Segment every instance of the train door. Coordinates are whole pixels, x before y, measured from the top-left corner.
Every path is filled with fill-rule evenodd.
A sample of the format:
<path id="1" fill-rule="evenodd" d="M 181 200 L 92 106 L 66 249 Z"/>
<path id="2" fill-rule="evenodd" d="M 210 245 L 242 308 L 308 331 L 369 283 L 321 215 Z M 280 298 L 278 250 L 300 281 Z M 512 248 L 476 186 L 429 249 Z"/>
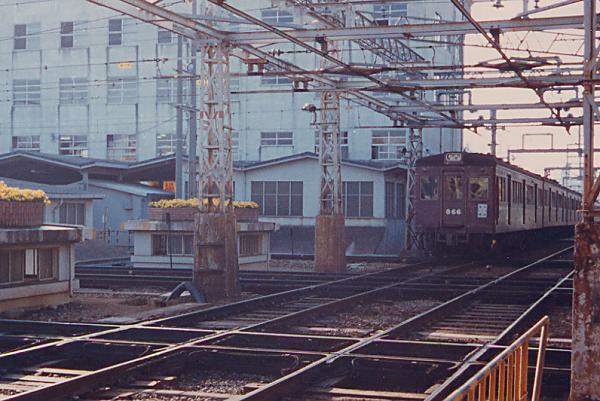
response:
<path id="1" fill-rule="evenodd" d="M 507 175 L 507 203 L 508 201 L 507 208 L 507 222 L 509 226 L 511 223 L 511 215 L 513 190 L 512 185 L 513 185 L 511 175 Z"/>
<path id="2" fill-rule="evenodd" d="M 464 189 L 465 183 L 465 177 L 463 172 L 457 172 L 449 171 L 443 173 L 443 191 L 442 214 L 442 221 L 444 226 L 464 226 L 466 216 L 465 199 L 465 193 Z"/>
<path id="3" fill-rule="evenodd" d="M 537 226 L 538 218 L 538 183 L 534 184 L 534 221 Z"/>
<path id="4" fill-rule="evenodd" d="M 553 204 L 552 199 L 552 191 L 550 187 L 548 190 L 548 206 L 547 204 L 548 212 L 548 221 L 551 222 L 552 220 L 552 208 Z"/>
<path id="5" fill-rule="evenodd" d="M 527 201 L 526 196 L 526 192 L 527 188 L 525 180 L 522 180 L 521 187 L 522 190 L 520 195 L 520 199 L 522 203 L 522 223 L 526 225 L 526 205 Z"/>

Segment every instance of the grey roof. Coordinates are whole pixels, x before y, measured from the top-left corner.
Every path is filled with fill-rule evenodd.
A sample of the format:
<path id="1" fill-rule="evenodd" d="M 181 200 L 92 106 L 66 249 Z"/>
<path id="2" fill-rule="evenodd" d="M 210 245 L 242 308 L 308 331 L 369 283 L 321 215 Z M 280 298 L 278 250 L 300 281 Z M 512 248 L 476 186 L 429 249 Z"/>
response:
<path id="1" fill-rule="evenodd" d="M 84 189 L 82 182 L 64 185 L 58 185 L 44 184 L 3 177 L 0 176 L 0 181 L 5 182 L 8 186 L 26 189 L 35 189 L 44 190 L 50 199 L 64 198 L 75 199 L 100 199 L 104 198 L 104 194 L 90 192 L 89 190 Z"/>
<path id="2" fill-rule="evenodd" d="M 309 159 L 318 160 L 318 154 L 311 152 L 305 152 L 286 156 L 265 161 L 245 162 L 235 162 L 234 165 L 240 170 L 249 170 L 300 160 Z M 402 169 L 406 169 L 406 164 L 403 163 L 396 160 L 342 160 L 342 164 L 345 165 L 381 171 L 386 171 L 397 168 Z"/>
<path id="3" fill-rule="evenodd" d="M 118 182 L 104 180 L 100 180 L 90 179 L 88 185 L 100 188 L 108 189 L 131 194 L 139 196 L 156 195 L 167 196 L 171 196 L 175 195 L 171 192 L 141 184 Z"/>
<path id="4" fill-rule="evenodd" d="M 125 168 L 129 166 L 131 162 L 120 161 L 83 157 L 52 154 L 36 152 L 16 151 L 0 155 L 0 160 L 3 160 L 18 157 L 25 157 L 45 161 L 58 163 L 67 166 L 71 166 L 77 168 L 87 168 L 96 165 L 100 165 L 104 167 L 121 168 Z"/>

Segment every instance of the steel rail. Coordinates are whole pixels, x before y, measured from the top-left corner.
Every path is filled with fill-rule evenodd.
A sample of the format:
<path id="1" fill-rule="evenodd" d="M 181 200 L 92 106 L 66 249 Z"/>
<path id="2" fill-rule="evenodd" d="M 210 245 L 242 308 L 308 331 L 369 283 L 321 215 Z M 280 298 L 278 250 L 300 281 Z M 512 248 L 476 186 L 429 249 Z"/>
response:
<path id="1" fill-rule="evenodd" d="M 455 306 L 460 302 L 490 287 L 516 275 L 527 272 L 531 268 L 539 266 L 542 263 L 573 248 L 570 247 L 554 253 L 516 270 L 491 281 L 437 306 L 424 313 L 418 315 L 382 332 L 361 340 L 360 341 L 341 350 L 331 354 L 269 384 L 255 390 L 249 393 L 239 397 L 237 401 L 264 401 L 271 400 L 288 395 L 296 390 L 305 383 L 305 381 L 316 374 L 318 370 L 340 358 L 346 356 L 363 348 L 382 338 L 395 334 L 400 330 L 429 318 L 434 313 L 448 309 Z"/>
<path id="2" fill-rule="evenodd" d="M 511 335 L 515 335 L 517 331 L 516 329 L 537 310 L 542 302 L 553 292 L 571 278 L 573 273 L 571 272 L 548 290 L 514 321 L 512 325 L 508 327 L 491 342 L 474 354 L 449 378 L 428 397 L 426 401 L 440 401 L 451 392 L 451 389 L 456 386 L 456 382 L 465 378 L 461 377 L 467 372 L 470 363 L 480 362 L 479 359 L 487 352 L 489 348 L 498 345 L 504 345 L 509 339 Z M 556 256 L 573 249 L 574 245 L 558 252 Z"/>
<path id="3" fill-rule="evenodd" d="M 39 345 L 16 351 L 0 354 L 0 361 L 71 343 L 75 343 L 87 340 L 95 340 L 105 336 L 133 329 L 155 328 L 154 325 L 162 324 L 178 319 L 197 318 L 215 312 L 226 312 L 236 311 L 243 307 L 262 305 L 265 300 L 273 301 L 292 295 L 299 295 L 312 292 L 317 289 L 322 289 L 335 284 L 354 281 L 369 277 L 383 275 L 425 265 L 424 263 L 408 265 L 393 269 L 345 278 L 326 283 L 319 284 L 243 301 L 223 306 L 218 306 L 197 312 L 191 312 L 171 317 L 157 319 L 126 325 L 113 326 L 106 330 L 67 338 L 63 338 L 58 341 Z M 107 380 L 117 374 L 159 358 L 171 356 L 190 345 L 200 345 L 233 334 L 239 333 L 241 329 L 232 329 L 207 335 L 174 345 L 147 355 L 110 366 L 56 383 L 14 395 L 6 399 L 15 400 L 44 401 L 75 392 L 79 389 L 85 389 L 90 387 L 98 381 Z M 206 330 L 197 332 L 206 334 Z M 437 273 L 430 273 L 423 276 L 431 275 Z M 174 329 L 170 327 L 163 330 Z"/>
<path id="4" fill-rule="evenodd" d="M 90 386 L 97 380 L 108 380 L 118 372 L 136 368 L 140 364 L 150 363 L 155 358 L 165 358 L 183 350 L 187 346 L 200 346 L 222 338 L 236 334 L 252 334 L 245 331 L 260 328 L 265 322 L 261 322 L 247 328 L 235 329 L 207 335 L 202 338 L 188 341 L 131 361 L 127 361 L 98 370 L 51 386 L 52 388 L 45 387 L 16 395 L 10 398 L 24 400 L 46 399 L 47 395 L 52 399 L 52 394 L 65 394 L 62 392 L 71 392 L 77 390 L 79 385 Z M 118 333 L 121 327 L 125 330 L 132 329 L 157 329 L 157 327 L 150 327 L 149 324 L 164 323 L 174 318 L 167 318 L 144 322 L 140 324 L 120 326 L 115 329 L 84 336 L 62 342 L 63 344 L 80 340 L 101 341 L 101 336 Z M 336 282 L 343 282 L 356 280 L 366 276 L 384 276 L 391 271 L 378 272 L 336 280 Z M 450 270 L 464 269 L 464 266 L 446 268 L 442 271 L 423 275 L 423 277 L 434 277 Z M 345 348 L 346 353 L 351 352 L 358 347 L 352 346 Z M 309 288 L 319 287 L 324 289 L 329 283 L 311 286 Z M 345 354 L 340 352 L 330 355 L 334 359 Z M 196 313 L 184 314 L 188 317 L 192 316 L 196 318 L 201 317 Z M 387 333 L 367 339 L 373 341 Z M 14 356 L 24 353 L 22 351 L 8 354 Z M 407 268 L 405 267 L 390 270 L 398 272 Z M 206 335 L 207 331 L 190 330 Z M 410 277 L 407 281 L 413 281 L 421 277 Z M 164 327 L 160 328 L 166 332 L 174 329 Z M 361 340 L 359 344 L 367 345 L 369 343 Z M 528 267 L 535 265 L 542 261 L 538 261 Z M 346 298 L 342 298 L 340 302 L 345 302 Z M 512 276 L 513 273 L 504 276 L 502 277 Z M 517 270 L 521 271 L 527 267 Z M 184 330 L 178 328 L 174 330 Z"/>

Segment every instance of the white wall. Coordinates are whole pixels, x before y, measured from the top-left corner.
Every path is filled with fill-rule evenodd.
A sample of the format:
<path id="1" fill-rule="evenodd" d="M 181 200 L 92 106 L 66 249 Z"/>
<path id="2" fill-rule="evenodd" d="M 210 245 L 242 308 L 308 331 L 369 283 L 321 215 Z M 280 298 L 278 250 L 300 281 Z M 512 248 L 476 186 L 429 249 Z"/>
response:
<path id="1" fill-rule="evenodd" d="M 245 172 L 235 171 L 236 200 L 251 200 L 251 181 L 303 181 L 303 217 L 261 217 L 262 220 L 276 222 L 282 225 L 314 225 L 314 219 L 319 211 L 320 174 L 318 160 L 312 159 L 304 159 L 253 169 Z M 346 225 L 353 226 L 362 226 L 385 225 L 385 185 L 386 177 L 383 172 L 371 169 L 344 164 L 342 168 L 342 181 L 373 181 L 373 218 L 346 218 Z M 387 179 L 405 181 L 402 176 Z"/>

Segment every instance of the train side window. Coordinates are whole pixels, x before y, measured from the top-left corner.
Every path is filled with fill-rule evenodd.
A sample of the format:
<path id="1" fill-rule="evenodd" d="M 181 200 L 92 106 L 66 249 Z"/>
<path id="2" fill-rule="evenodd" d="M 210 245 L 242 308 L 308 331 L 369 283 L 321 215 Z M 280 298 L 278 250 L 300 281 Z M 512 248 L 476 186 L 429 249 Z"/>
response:
<path id="1" fill-rule="evenodd" d="M 488 197 L 489 181 L 488 177 L 469 177 L 469 189 L 470 199 L 477 200 L 486 200 Z"/>
<path id="2" fill-rule="evenodd" d="M 420 184 L 420 196 L 421 200 L 437 200 L 439 191 L 439 184 L 438 177 L 432 176 L 422 176 Z"/>
<path id="3" fill-rule="evenodd" d="M 446 184 L 445 191 L 446 195 L 445 196 L 450 199 L 457 199 L 455 200 L 463 199 L 463 177 L 459 175 L 447 175 L 445 180 Z"/>
<path id="4" fill-rule="evenodd" d="M 535 201 L 535 197 L 534 186 L 530 185 L 527 185 L 526 188 L 526 203 L 529 205 L 534 205 Z"/>

